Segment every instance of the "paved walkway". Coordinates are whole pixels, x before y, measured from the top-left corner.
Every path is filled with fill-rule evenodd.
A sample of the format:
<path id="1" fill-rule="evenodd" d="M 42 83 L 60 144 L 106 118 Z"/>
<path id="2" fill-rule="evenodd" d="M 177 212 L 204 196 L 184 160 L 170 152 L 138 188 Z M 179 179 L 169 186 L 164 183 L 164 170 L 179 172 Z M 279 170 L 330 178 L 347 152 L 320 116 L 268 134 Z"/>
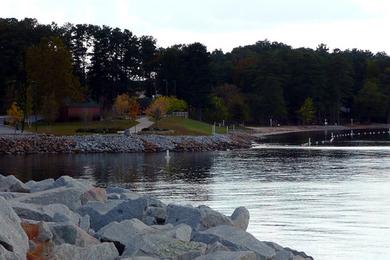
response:
<path id="1" fill-rule="evenodd" d="M 24 131 L 23 133 L 19 130 L 15 131 L 15 129 L 14 127 L 10 127 L 6 125 L 4 125 L 4 120 L 6 116 L 0 116 L 0 135 L 6 135 L 23 134 L 29 134 L 28 132 Z"/>
<path id="2" fill-rule="evenodd" d="M 135 121 L 139 122 L 136 126 L 129 128 L 128 131 L 130 134 L 135 133 L 137 133 L 141 131 L 146 128 L 148 128 L 154 124 L 154 122 L 150 120 L 149 119 L 148 117 L 144 116 L 145 117 L 141 117 L 137 120 Z"/>

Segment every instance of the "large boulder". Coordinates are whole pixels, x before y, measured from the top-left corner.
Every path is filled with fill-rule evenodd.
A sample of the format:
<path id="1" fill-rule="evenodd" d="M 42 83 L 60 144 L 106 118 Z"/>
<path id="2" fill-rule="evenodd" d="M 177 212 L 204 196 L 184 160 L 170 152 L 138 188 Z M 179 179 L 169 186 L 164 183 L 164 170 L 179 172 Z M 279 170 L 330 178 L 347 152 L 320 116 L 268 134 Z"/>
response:
<path id="1" fill-rule="evenodd" d="M 23 219 L 33 220 L 37 221 L 56 222 L 67 222 L 69 221 L 75 224 L 80 224 L 80 216 L 72 211 L 66 206 L 62 204 L 39 205 L 27 203 L 16 202 L 12 202 L 10 204 L 18 216 Z"/>
<path id="2" fill-rule="evenodd" d="M 96 235 L 103 241 L 107 241 L 114 242 L 120 253 L 124 256 L 148 256 L 166 258 L 178 257 L 189 252 L 199 252 L 199 254 L 203 254 L 207 246 L 202 243 L 192 242 L 188 242 L 188 232 L 189 226 L 185 226 L 183 225 L 179 228 L 168 226 L 163 227 L 165 228 L 157 228 L 145 225 L 144 223 L 137 219 L 133 219 L 120 222 L 113 222 L 99 230 Z M 177 239 L 177 237 L 185 239 L 183 240 Z"/>
<path id="3" fill-rule="evenodd" d="M 231 220 L 232 220 L 234 226 L 243 230 L 246 231 L 249 223 L 250 215 L 248 210 L 244 207 L 237 207 L 231 216 Z"/>
<path id="4" fill-rule="evenodd" d="M 26 193 L 30 192 L 29 188 L 22 182 L 12 175 L 6 176 L 4 176 L 0 174 L 0 192 L 22 192 Z"/>
<path id="5" fill-rule="evenodd" d="M 106 202 L 107 200 L 107 195 L 105 189 L 104 189 L 96 187 L 92 188 L 81 195 L 81 202 L 83 205 L 87 203 L 89 201 L 93 201 Z"/>
<path id="6" fill-rule="evenodd" d="M 277 244 L 278 243 L 264 241 L 266 244 L 274 249 L 276 253 L 273 259 L 274 260 L 291 260 L 289 259 L 298 260 L 313 260 L 313 258 L 312 257 L 307 255 L 303 252 L 301 252 L 285 247 L 283 247 Z"/>
<path id="7" fill-rule="evenodd" d="M 67 206 L 70 210 L 75 210 L 81 207 L 81 195 L 87 191 L 88 189 L 80 187 L 59 187 L 51 189 L 33 193 L 20 197 L 14 199 L 12 200 L 16 202 L 29 203 L 41 205 L 60 204 Z"/>
<path id="8" fill-rule="evenodd" d="M 232 220 L 228 217 L 206 206 L 202 206 L 196 207 L 179 205 L 173 204 L 167 205 L 167 216 L 166 223 L 170 223 L 174 225 L 182 224 L 183 223 L 188 225 L 195 231 L 199 231 L 203 230 L 220 225 L 233 225 Z"/>
<path id="9" fill-rule="evenodd" d="M 21 226 L 21 221 L 20 219 L 10 206 L 5 199 L 0 197 L 0 256 L 4 254 L 4 259 L 13 259 L 26 259 L 26 254 L 29 248 L 28 238 Z"/>
<path id="10" fill-rule="evenodd" d="M 193 260 L 256 260 L 256 255 L 254 252 L 250 251 L 238 251 L 234 252 L 222 251 L 219 251 L 205 255 L 197 257 Z"/>
<path id="11" fill-rule="evenodd" d="M 97 202 L 89 202 L 79 209 L 78 211 L 82 216 L 86 215 L 90 215 L 90 220 L 91 228 L 96 231 L 108 224 L 114 221 L 120 221 L 135 218 L 143 220 L 147 217 L 152 217 L 152 220 L 148 220 L 147 224 L 153 224 L 162 223 L 163 221 L 158 218 L 161 215 L 147 215 L 148 208 L 152 207 L 159 208 L 165 208 L 165 205 L 158 200 L 150 197 L 145 196 L 132 200 L 110 200 L 105 203 Z"/>
<path id="12" fill-rule="evenodd" d="M 54 247 L 52 260 L 70 260 L 68 259 L 77 260 L 115 260 L 119 255 L 113 243 L 103 243 L 85 247 L 80 247 L 68 244 L 64 244 Z"/>
<path id="13" fill-rule="evenodd" d="M 50 230 L 53 235 L 53 240 L 54 244 L 58 245 L 66 243 L 69 244 L 82 247 L 85 247 L 97 244 L 99 244 L 99 241 L 77 226 L 72 224 L 62 223 L 49 223 Z"/>
<path id="14" fill-rule="evenodd" d="M 41 181 L 37 181 L 31 180 L 25 183 L 25 185 L 29 188 L 31 192 L 36 192 L 45 190 L 49 189 L 54 188 L 54 180 L 53 178 L 49 178 Z"/>
<path id="15" fill-rule="evenodd" d="M 88 180 L 82 179 L 75 179 L 69 176 L 62 176 L 56 180 L 55 181 L 53 184 L 53 187 L 70 187 L 79 188 L 83 189 L 88 190 L 92 189 L 93 187 L 92 183 Z"/>
<path id="16" fill-rule="evenodd" d="M 252 235 L 238 228 L 232 226 L 224 225 L 214 227 L 207 230 L 198 232 L 193 235 L 192 240 L 209 244 L 213 243 L 217 241 L 233 251 L 252 251 L 256 253 L 258 259 L 270 259 L 275 256 L 276 252 L 274 248 L 271 247 L 265 243 L 258 240 Z"/>
<path id="17" fill-rule="evenodd" d="M 149 256 L 156 257 L 164 259 L 192 259 L 196 256 L 204 254 L 207 246 L 202 243 L 192 241 L 188 242 L 172 238 L 164 234 L 157 233 L 153 233 L 144 235 L 140 238 L 140 242 L 135 245 L 127 245 L 123 254 L 123 256 Z"/>

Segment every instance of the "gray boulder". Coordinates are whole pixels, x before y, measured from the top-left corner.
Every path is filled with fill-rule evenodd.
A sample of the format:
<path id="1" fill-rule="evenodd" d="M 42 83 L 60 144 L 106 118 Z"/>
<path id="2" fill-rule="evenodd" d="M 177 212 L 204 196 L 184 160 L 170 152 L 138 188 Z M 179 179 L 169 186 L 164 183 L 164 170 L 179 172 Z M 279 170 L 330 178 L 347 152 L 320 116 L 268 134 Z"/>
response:
<path id="1" fill-rule="evenodd" d="M 83 179 L 75 179 L 69 176 L 62 176 L 53 182 L 53 187 L 69 187 L 80 188 L 85 190 L 89 190 L 93 188 L 93 186 L 91 182 L 87 180 Z"/>
<path id="2" fill-rule="evenodd" d="M 54 187 L 54 179 L 51 178 L 40 181 L 37 181 L 31 180 L 24 184 L 30 189 L 31 192 L 36 192 L 45 190 L 50 189 Z"/>
<path id="3" fill-rule="evenodd" d="M 39 205 L 27 203 L 15 202 L 11 202 L 10 204 L 16 213 L 19 217 L 25 219 L 38 221 L 55 222 L 65 222 L 69 221 L 75 224 L 79 224 L 80 220 L 80 216 L 72 211 L 66 206 L 61 204 Z"/>
<path id="4" fill-rule="evenodd" d="M 273 248 L 276 252 L 275 257 L 274 256 L 273 260 L 313 260 L 313 258 L 312 257 L 307 255 L 303 252 L 301 252 L 285 247 L 283 247 L 277 244 L 278 243 L 264 241 L 267 245 Z"/>
<path id="5" fill-rule="evenodd" d="M 53 235 L 52 241 L 57 245 L 63 244 L 65 243 L 77 246 L 84 247 L 99 244 L 99 241 L 77 226 L 72 224 L 60 223 L 49 223 L 50 230 Z"/>
<path id="6" fill-rule="evenodd" d="M 206 254 L 210 254 L 218 251 L 231 251 L 228 248 L 219 242 L 218 241 L 211 244 L 207 245 Z"/>
<path id="7" fill-rule="evenodd" d="M 213 243 L 218 241 L 219 242 L 228 248 L 233 251 L 252 251 L 256 253 L 258 259 L 270 259 L 274 257 L 276 253 L 275 249 L 271 247 L 265 243 L 258 240 L 252 235 L 242 230 L 232 226 L 222 225 L 220 226 L 214 227 L 207 230 L 198 232 L 194 234 L 192 240 L 209 244 Z"/>
<path id="8" fill-rule="evenodd" d="M 125 250 L 122 256 L 149 256 L 161 258 L 166 259 L 194 259 L 190 256 L 195 256 L 200 255 L 204 253 L 206 249 L 206 245 L 202 243 L 196 242 L 187 242 L 180 240 L 172 238 L 164 234 L 154 233 L 150 233 L 152 234 L 147 234 L 141 237 L 139 242 L 136 244 L 132 244 L 126 245 Z"/>
<path id="9" fill-rule="evenodd" d="M 0 243 L 1 247 L 0 251 L 0 255 L 4 255 L 6 260 L 9 257 L 14 256 L 18 259 L 26 259 L 26 254 L 29 248 L 28 239 L 26 234 L 22 228 L 20 224 L 21 220 L 13 210 L 4 198 L 0 198 Z"/>
<path id="10" fill-rule="evenodd" d="M 149 207 L 160 207 L 162 208 L 166 206 L 158 200 L 146 196 L 133 200 L 110 200 L 105 203 L 97 202 L 88 202 L 82 207 L 78 210 L 79 214 L 84 215 L 90 215 L 91 228 L 96 231 L 108 224 L 114 221 L 120 221 L 128 219 L 136 218 L 142 220 L 146 217 L 146 212 Z M 156 216 L 151 216 L 154 218 L 148 221 L 148 224 L 162 223 Z"/>
<path id="11" fill-rule="evenodd" d="M 0 244 L 0 259 L 5 260 L 19 260 L 18 256 L 13 252 L 9 251 L 6 249 Z"/>
<path id="12" fill-rule="evenodd" d="M 70 260 L 68 259 L 77 260 L 115 260 L 119 255 L 113 243 L 102 243 L 86 247 L 80 247 L 68 244 L 64 244 L 54 247 L 53 251 L 53 255 L 52 259 L 55 260 Z"/>
<path id="13" fill-rule="evenodd" d="M 182 224 L 183 223 L 188 225 L 195 231 L 199 231 L 203 230 L 220 225 L 233 225 L 232 220 L 228 217 L 206 206 L 201 206 L 197 207 L 177 205 L 175 204 L 171 204 L 167 206 L 167 218 L 166 223 L 170 223 L 174 225 Z"/>
<path id="14" fill-rule="evenodd" d="M 29 188 L 22 182 L 12 175 L 6 176 L 4 176 L 0 174 L 0 192 L 21 192 L 26 193 L 30 192 Z"/>
<path id="15" fill-rule="evenodd" d="M 244 207 L 237 207 L 231 216 L 231 221 L 232 219 L 233 223 L 234 226 L 243 230 L 246 231 L 249 223 L 250 215 L 248 210 Z"/>
<path id="16" fill-rule="evenodd" d="M 250 251 L 240 251 L 232 252 L 222 251 L 218 251 L 213 253 L 197 257 L 193 260 L 256 260 L 256 255 L 254 252 Z"/>
<path id="17" fill-rule="evenodd" d="M 189 227 L 182 226 L 182 227 L 175 229 L 172 233 L 168 226 L 162 229 L 152 227 L 146 225 L 138 219 L 132 219 L 119 222 L 114 222 L 104 227 L 97 232 L 97 236 L 103 241 L 110 241 L 115 243 L 120 253 L 124 256 L 149 256 L 165 258 L 169 258 L 182 255 L 194 251 L 204 252 L 207 246 L 202 243 L 192 242 L 177 239 L 173 237 L 181 236 L 185 239 L 187 239 L 188 234 L 177 234 L 181 232 L 185 233 L 184 229 L 188 229 Z"/>
<path id="18" fill-rule="evenodd" d="M 58 187 L 60 188 L 55 188 L 38 192 L 33 193 L 20 197 L 13 199 L 13 201 L 18 202 L 29 203 L 41 205 L 60 204 L 67 206 L 70 210 L 75 210 L 81 207 L 81 201 L 80 197 L 86 190 L 85 188 L 75 187 Z"/>
<path id="19" fill-rule="evenodd" d="M 2 197 L 7 200 L 9 200 L 20 197 L 25 196 L 25 193 L 15 192 L 0 192 L 0 197 Z"/>

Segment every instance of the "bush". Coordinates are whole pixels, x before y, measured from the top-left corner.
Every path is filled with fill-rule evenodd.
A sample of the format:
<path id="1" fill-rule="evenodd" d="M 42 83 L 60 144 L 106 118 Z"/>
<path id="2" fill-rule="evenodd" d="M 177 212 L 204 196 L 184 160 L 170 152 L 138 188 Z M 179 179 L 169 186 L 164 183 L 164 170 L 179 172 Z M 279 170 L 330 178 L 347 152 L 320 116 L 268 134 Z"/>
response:
<path id="1" fill-rule="evenodd" d="M 75 132 L 80 133 L 91 133 L 104 134 L 117 133 L 119 131 L 123 131 L 123 129 L 119 128 L 79 128 L 75 130 L 77 131 Z"/>

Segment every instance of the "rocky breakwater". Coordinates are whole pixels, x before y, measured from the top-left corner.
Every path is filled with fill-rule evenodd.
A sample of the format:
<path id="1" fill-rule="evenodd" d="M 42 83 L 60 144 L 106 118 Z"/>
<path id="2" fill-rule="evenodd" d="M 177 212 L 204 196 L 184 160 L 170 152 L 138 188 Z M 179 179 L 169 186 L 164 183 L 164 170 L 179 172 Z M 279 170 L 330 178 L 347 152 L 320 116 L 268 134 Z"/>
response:
<path id="1" fill-rule="evenodd" d="M 235 135 L 196 136 L 170 136 L 148 135 L 100 135 L 78 136 L 63 136 L 37 135 L 8 135 L 0 136 L 0 154 L 22 154 L 45 153 L 97 153 L 142 152 L 158 152 L 167 150 L 176 151 L 200 151 L 221 150 L 243 148 L 251 147 L 252 137 L 245 135 Z"/>
<path id="2" fill-rule="evenodd" d="M 64 176 L 56 180 L 50 179 L 38 182 L 32 181 L 23 183 L 13 176 L 0 176 L 0 259 L 11 260 L 40 260 L 44 259 L 75 260 L 158 259 L 237 260 L 305 260 L 313 259 L 304 253 L 284 247 L 272 242 L 260 241 L 246 231 L 249 221 L 249 211 L 243 207 L 237 208 L 231 216 L 226 216 L 206 206 L 193 207 L 189 205 L 166 204 L 155 198 L 134 193 L 129 190 L 117 187 L 109 187 L 105 189 L 94 187 L 89 183 Z"/>

